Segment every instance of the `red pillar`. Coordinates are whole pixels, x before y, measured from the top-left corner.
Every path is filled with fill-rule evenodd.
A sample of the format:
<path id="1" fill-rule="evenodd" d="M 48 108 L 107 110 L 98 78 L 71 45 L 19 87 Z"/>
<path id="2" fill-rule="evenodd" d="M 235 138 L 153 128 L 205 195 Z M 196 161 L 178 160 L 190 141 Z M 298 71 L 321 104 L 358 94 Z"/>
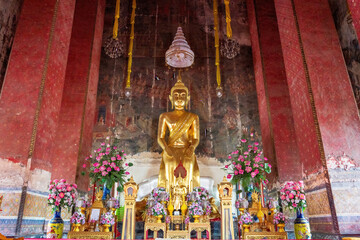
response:
<path id="1" fill-rule="evenodd" d="M 360 123 L 357 108 L 330 9 L 327 0 L 316 1 L 304 0 L 289 0 L 283 1 L 275 0 L 276 9 L 281 39 L 285 65 L 294 115 L 294 120 L 297 140 L 301 158 L 304 164 L 304 173 L 308 176 L 306 181 L 308 200 L 308 210 L 311 226 L 315 231 L 339 234 L 349 234 L 358 232 L 360 228 L 354 224 L 358 221 L 360 214 L 360 209 L 347 207 L 353 202 L 358 202 L 360 189 L 353 186 L 350 182 L 360 178 L 340 168 L 328 170 L 326 164 L 326 156 L 332 154 L 338 157 L 345 153 L 355 160 L 355 164 L 359 164 L 360 149 L 358 144 L 360 140 Z"/>
<path id="2" fill-rule="evenodd" d="M 247 3 L 251 36 L 253 51 L 255 76 L 258 96 L 260 120 L 263 139 L 264 149 L 275 158 L 279 181 L 294 180 L 301 178 L 302 168 L 298 154 L 293 118 L 290 101 L 283 60 L 275 10 L 273 1 L 257 0 L 248 0 Z"/>
<path id="3" fill-rule="evenodd" d="M 76 8 L 68 62 L 66 73 L 66 77 L 60 115 L 59 124 L 57 131 L 56 146 L 53 152 L 53 178 L 65 178 L 71 182 L 75 181 L 78 166 L 85 154 L 90 154 L 92 142 L 92 130 L 94 119 L 96 97 L 100 59 L 103 24 L 105 5 L 105 0 L 78 0 L 76 3 Z M 83 190 L 88 189 L 83 185 Z"/>
<path id="4" fill-rule="evenodd" d="M 5 78 L 0 101 L 0 131 L 2 136 L 0 140 L 0 157 L 10 159 L 16 162 L 26 163 L 28 158 L 32 156 L 32 168 L 51 169 L 50 152 L 55 135 L 63 88 L 74 10 L 75 0 L 58 1 L 54 0 L 45 1 L 39 0 L 25 0 L 22 9 Z"/>
<path id="5" fill-rule="evenodd" d="M 248 1 L 247 3 L 249 23 L 250 29 L 252 50 L 253 58 L 254 70 L 256 82 L 256 87 L 257 93 L 260 122 L 261 132 L 264 154 L 270 161 L 273 166 L 271 177 L 273 180 L 277 174 L 275 173 L 276 169 L 275 152 L 273 137 L 273 133 L 271 129 L 270 118 L 268 108 L 269 107 L 268 102 L 266 95 L 264 81 L 261 80 L 264 78 L 264 73 L 262 67 L 262 57 L 261 57 L 256 19 L 254 6 L 253 1 Z"/>
<path id="6" fill-rule="evenodd" d="M 75 0 L 24 0 L 19 19 L 0 99 L 0 163 L 3 169 L 0 179 L 0 188 L 4 192 L 3 211 L 0 218 L 0 225 L 1 233 L 10 236 L 23 233 L 42 233 L 46 215 L 47 198 L 46 194 L 51 174 L 51 151 L 55 137 L 59 114 L 70 42 L 75 4 Z"/>

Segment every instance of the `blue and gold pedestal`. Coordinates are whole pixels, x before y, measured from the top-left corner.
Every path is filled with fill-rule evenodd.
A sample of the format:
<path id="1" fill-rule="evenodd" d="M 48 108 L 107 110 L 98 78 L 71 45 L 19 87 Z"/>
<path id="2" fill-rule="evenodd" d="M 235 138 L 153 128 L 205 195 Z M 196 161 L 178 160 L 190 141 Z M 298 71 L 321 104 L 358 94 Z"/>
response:
<path id="1" fill-rule="evenodd" d="M 55 211 L 55 213 L 52 219 L 49 221 L 48 226 L 46 238 L 54 238 L 61 239 L 63 235 L 64 222 L 61 217 L 61 209 L 60 207 L 59 211 Z"/>
<path id="2" fill-rule="evenodd" d="M 297 212 L 297 217 L 294 222 L 294 227 L 295 235 L 296 239 L 311 239 L 311 235 L 310 226 L 308 220 L 304 217 L 302 209 L 298 209 Z"/>

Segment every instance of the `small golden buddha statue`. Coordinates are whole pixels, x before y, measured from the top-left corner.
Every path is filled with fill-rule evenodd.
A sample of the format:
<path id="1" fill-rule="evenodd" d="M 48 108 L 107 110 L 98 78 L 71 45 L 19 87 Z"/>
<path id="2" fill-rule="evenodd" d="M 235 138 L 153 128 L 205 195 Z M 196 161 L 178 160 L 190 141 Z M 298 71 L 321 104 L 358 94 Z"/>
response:
<path id="1" fill-rule="evenodd" d="M 192 191 L 193 187 L 196 187 L 200 185 L 200 180 L 199 169 L 194 152 L 199 143 L 200 136 L 199 131 L 199 119 L 196 114 L 185 111 L 185 109 L 190 99 L 188 88 L 182 83 L 180 73 L 178 79 L 174 86 L 171 89 L 171 94 L 169 97 L 174 110 L 170 112 L 162 113 L 159 118 L 158 135 L 158 142 L 162 149 L 163 149 L 158 182 L 158 187 L 165 187 L 169 193 L 175 182 L 174 170 L 179 164 L 181 162 L 187 172 L 185 179 L 184 184 L 189 191 Z"/>
<path id="2" fill-rule="evenodd" d="M 218 208 L 215 203 L 215 199 L 214 198 L 210 198 L 211 209 L 211 213 L 209 217 L 211 219 L 216 219 L 221 217 L 221 215 L 218 209 Z"/>
<path id="3" fill-rule="evenodd" d="M 176 210 L 180 210 L 184 200 L 183 201 L 183 196 L 187 194 L 187 189 L 185 185 L 184 184 L 184 178 L 181 177 L 181 174 L 177 179 L 176 177 L 176 182 L 175 186 L 172 187 L 173 203 L 174 209 Z"/>

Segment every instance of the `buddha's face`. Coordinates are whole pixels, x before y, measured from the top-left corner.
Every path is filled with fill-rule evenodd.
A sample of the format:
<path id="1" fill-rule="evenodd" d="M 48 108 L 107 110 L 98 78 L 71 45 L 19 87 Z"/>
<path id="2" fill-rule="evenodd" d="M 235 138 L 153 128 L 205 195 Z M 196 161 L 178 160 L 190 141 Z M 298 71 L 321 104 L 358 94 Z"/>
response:
<path id="1" fill-rule="evenodd" d="M 187 103 L 188 99 L 187 92 L 185 90 L 181 89 L 178 89 L 174 90 L 172 97 L 173 104 L 176 110 L 183 110 L 185 107 Z"/>

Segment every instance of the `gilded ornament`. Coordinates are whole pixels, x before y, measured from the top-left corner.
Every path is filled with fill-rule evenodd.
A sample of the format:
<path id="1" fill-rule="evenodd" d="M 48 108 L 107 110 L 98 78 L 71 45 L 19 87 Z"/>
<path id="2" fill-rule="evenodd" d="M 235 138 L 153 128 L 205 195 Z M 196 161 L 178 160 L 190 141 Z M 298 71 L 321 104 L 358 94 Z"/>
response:
<path id="1" fill-rule="evenodd" d="M 184 84 L 181 80 L 181 76 L 179 74 L 178 80 L 171 90 L 171 94 L 169 98 L 175 111 L 163 113 L 159 116 L 158 135 L 158 142 L 163 150 L 159 174 L 158 185 L 160 187 L 164 187 L 169 193 L 175 183 L 174 171 L 180 164 L 185 168 L 186 172 L 185 180 L 183 184 L 190 192 L 194 186 L 195 187 L 200 186 L 200 178 L 199 169 L 194 152 L 199 143 L 200 136 L 199 129 L 199 117 L 193 113 L 185 111 L 185 109 L 190 99 L 188 88 Z"/>

